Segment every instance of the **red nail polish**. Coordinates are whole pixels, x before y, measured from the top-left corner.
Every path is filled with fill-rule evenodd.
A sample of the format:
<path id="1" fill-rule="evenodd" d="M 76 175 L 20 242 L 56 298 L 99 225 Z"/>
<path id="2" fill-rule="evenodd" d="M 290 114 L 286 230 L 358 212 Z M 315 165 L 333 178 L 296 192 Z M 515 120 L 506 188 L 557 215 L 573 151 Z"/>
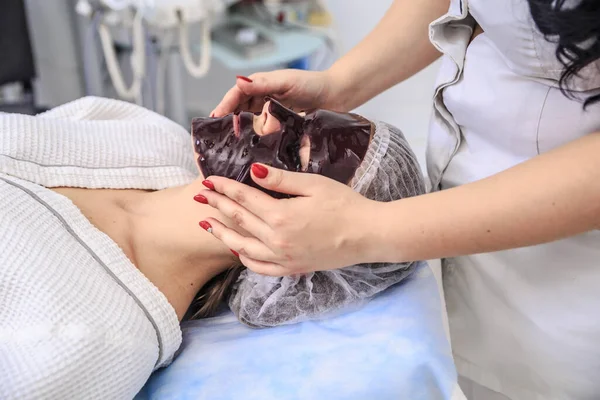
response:
<path id="1" fill-rule="evenodd" d="M 213 230 L 211 224 L 206 221 L 200 221 L 199 224 L 199 226 L 206 230 L 207 232 L 212 233 Z"/>
<path id="2" fill-rule="evenodd" d="M 240 79 L 250 83 L 253 83 L 253 80 L 247 77 L 238 75 L 235 77 L 238 79 Z"/>
<path id="3" fill-rule="evenodd" d="M 208 201 L 206 197 L 200 194 L 199 194 L 195 196 L 194 195 L 194 200 L 200 203 L 204 204 L 208 204 Z"/>
<path id="4" fill-rule="evenodd" d="M 208 180 L 204 180 L 202 183 L 204 186 L 211 190 L 215 190 L 214 184 L 210 181 Z"/>
<path id="5" fill-rule="evenodd" d="M 215 113 L 213 111 L 210 115 L 210 118 L 214 118 Z"/>
<path id="6" fill-rule="evenodd" d="M 268 174 L 268 169 L 265 167 L 259 164 L 252 164 L 251 168 L 252 172 L 257 178 L 262 179 L 266 178 Z"/>
<path id="7" fill-rule="evenodd" d="M 231 250 L 230 248 L 230 250 L 234 255 L 235 256 L 239 258 L 239 253 L 234 250 Z"/>

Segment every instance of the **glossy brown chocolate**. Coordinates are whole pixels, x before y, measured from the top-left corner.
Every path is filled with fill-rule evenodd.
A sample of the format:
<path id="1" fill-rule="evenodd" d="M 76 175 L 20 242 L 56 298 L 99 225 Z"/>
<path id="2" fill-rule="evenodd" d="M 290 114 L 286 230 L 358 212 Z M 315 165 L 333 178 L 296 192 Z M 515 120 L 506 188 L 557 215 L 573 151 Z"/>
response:
<path id="1" fill-rule="evenodd" d="M 291 171 L 321 174 L 343 183 L 348 183 L 366 154 L 371 134 L 371 123 L 358 115 L 319 110 L 310 113 L 303 117 L 286 108 L 272 99 L 269 106 L 269 113 L 280 121 L 281 127 L 277 132 L 267 135 L 258 135 L 253 128 L 253 114 L 249 112 L 234 113 L 221 118 L 195 118 L 192 122 L 192 132 L 195 150 L 198 155 L 198 164 L 205 177 L 214 175 L 227 177 L 257 187 L 250 177 L 250 165 L 256 162 Z M 307 165 L 303 168 L 299 154 L 300 144 L 305 134 L 310 142 L 310 156 Z M 276 193 L 268 193 L 279 198 L 288 196 Z"/>
<path id="2" fill-rule="evenodd" d="M 326 176 L 343 183 L 349 183 L 356 170 L 364 158 L 370 141 L 371 133 L 371 122 L 357 115 L 340 113 L 325 110 L 317 110 L 306 115 L 304 125 L 304 134 L 308 136 L 310 141 L 310 158 L 305 172 L 314 173 Z"/>

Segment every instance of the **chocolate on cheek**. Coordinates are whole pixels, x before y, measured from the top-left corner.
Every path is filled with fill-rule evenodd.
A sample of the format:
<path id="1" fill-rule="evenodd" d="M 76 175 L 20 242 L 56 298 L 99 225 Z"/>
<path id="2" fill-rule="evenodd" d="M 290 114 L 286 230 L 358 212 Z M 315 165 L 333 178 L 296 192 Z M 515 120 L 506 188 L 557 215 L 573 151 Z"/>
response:
<path id="1" fill-rule="evenodd" d="M 360 117 L 320 110 L 310 114 L 304 118 L 271 99 L 268 112 L 281 123 L 280 131 L 261 136 L 254 131 L 253 122 L 254 114 L 247 112 L 231 114 L 221 118 L 195 118 L 192 123 L 192 131 L 194 147 L 198 157 L 197 162 L 204 177 L 214 175 L 227 177 L 257 187 L 250 177 L 250 165 L 256 162 L 291 171 L 305 171 L 311 173 L 318 173 L 347 184 L 364 158 L 369 143 L 371 124 Z M 303 135 L 309 138 L 311 147 L 308 163 L 301 161 L 299 152 Z M 277 198 L 290 196 L 266 191 Z"/>
<path id="2" fill-rule="evenodd" d="M 338 113 L 325 110 L 318 110 L 305 117 L 304 133 L 310 138 L 311 149 L 309 162 L 305 172 L 315 173 L 329 177 L 343 183 L 349 183 L 364 157 L 368 148 L 371 136 L 372 125 L 369 121 L 357 115 Z"/>

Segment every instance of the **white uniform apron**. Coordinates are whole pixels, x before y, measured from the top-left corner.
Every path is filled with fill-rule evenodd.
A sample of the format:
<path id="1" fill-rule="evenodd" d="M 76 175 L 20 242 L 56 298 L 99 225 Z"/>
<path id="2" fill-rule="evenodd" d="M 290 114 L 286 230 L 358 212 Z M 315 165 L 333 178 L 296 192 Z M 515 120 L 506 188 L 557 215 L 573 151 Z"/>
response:
<path id="1" fill-rule="evenodd" d="M 444 260 L 444 284 L 453 348 L 459 373 L 465 385 L 465 395 L 480 399 L 600 399 L 600 231 L 592 232 L 545 245 Z M 557 87 L 562 67 L 555 58 L 555 46 L 545 40 L 535 27 L 526 0 L 452 0 L 449 13 L 430 25 L 431 41 L 445 54 L 436 87 L 427 158 L 429 176 L 434 189 L 445 189 L 485 178 L 587 134 L 600 130 L 600 106 L 594 104 L 584 113 L 582 103 L 566 98 Z M 587 68 L 575 83 L 576 89 L 596 94 L 600 86 L 600 73 Z M 468 44 L 476 22 L 485 31 Z"/>

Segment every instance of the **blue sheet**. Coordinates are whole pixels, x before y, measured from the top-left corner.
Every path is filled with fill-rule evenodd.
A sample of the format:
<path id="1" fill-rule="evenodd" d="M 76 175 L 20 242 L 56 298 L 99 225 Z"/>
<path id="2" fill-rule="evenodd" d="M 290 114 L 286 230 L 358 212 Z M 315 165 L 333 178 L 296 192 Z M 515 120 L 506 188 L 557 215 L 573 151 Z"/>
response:
<path id="1" fill-rule="evenodd" d="M 212 400 L 229 399 L 265 400 L 272 399 L 350 400 L 355 399 L 411 399 L 450 399 L 456 382 L 456 375 L 449 344 L 443 330 L 440 301 L 435 279 L 428 265 L 423 262 L 409 279 L 385 292 L 364 305 L 326 319 L 255 331 L 240 324 L 231 313 L 214 318 L 186 323 L 182 326 L 184 338 L 180 354 L 168 368 L 155 372 L 136 399 L 208 399 Z"/>

